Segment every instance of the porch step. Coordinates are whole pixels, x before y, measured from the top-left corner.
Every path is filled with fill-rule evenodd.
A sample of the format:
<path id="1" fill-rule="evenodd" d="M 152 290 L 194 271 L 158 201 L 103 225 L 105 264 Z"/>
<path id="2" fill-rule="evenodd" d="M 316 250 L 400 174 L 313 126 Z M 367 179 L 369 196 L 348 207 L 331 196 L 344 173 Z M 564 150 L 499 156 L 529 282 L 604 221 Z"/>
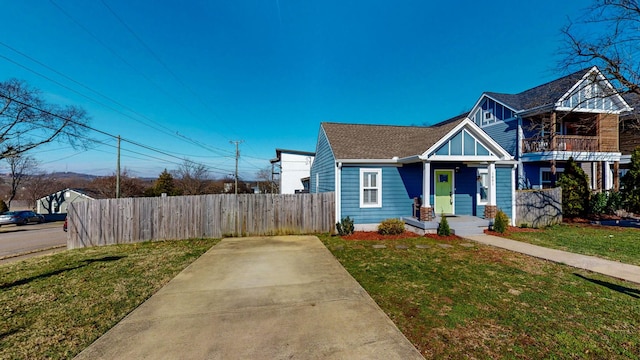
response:
<path id="1" fill-rule="evenodd" d="M 489 222 L 488 220 L 472 216 L 466 216 L 463 215 L 459 216 L 448 216 L 447 219 L 450 229 L 452 229 L 455 234 L 459 236 L 463 236 L 484 235 L 484 229 L 488 229 Z M 440 216 L 436 216 L 435 220 L 428 222 L 422 222 L 412 218 L 403 218 L 406 224 L 412 227 L 412 232 L 413 231 L 422 235 L 426 232 L 435 233 L 440 221 Z"/>
<path id="2" fill-rule="evenodd" d="M 455 234 L 459 236 L 484 235 L 484 229 L 488 229 L 489 222 L 488 220 L 476 217 L 470 216 L 456 216 L 452 217 L 447 217 L 447 220 L 451 229 L 453 229 Z"/>

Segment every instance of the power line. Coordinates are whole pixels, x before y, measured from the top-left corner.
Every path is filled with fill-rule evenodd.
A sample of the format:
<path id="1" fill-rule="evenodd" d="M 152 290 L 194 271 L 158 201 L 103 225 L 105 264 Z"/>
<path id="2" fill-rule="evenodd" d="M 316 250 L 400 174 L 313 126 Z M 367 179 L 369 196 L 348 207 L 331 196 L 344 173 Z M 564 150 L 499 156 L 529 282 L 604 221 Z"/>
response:
<path id="1" fill-rule="evenodd" d="M 0 57 L 11 63 L 37 75 L 61 87 L 77 94 L 95 103 L 142 124 L 152 129 L 156 130 L 172 137 L 178 138 L 209 151 L 224 156 L 228 156 L 231 154 L 228 150 L 218 149 L 205 145 L 178 133 L 157 122 L 112 98 L 97 91 L 77 81 L 61 72 L 14 48 L 0 41 L 0 45 L 5 47 L 70 81 L 113 103 L 138 116 L 147 120 L 159 127 L 155 127 L 139 119 L 137 119 L 113 107 L 80 92 L 29 67 L 1 54 Z"/>
<path id="2" fill-rule="evenodd" d="M 123 57 L 101 40 L 92 32 L 66 11 L 53 0 L 50 0 L 51 3 L 73 22 L 92 37 L 96 42 L 105 48 L 115 56 L 121 61 L 128 66 L 151 84 L 157 89 L 173 101 L 195 117 L 198 117 L 193 111 L 180 102 L 176 100 L 174 96 L 167 91 L 161 87 L 145 74 L 130 63 Z"/>
<path id="3" fill-rule="evenodd" d="M 196 99 L 228 129 L 235 133 L 235 131 L 222 121 L 211 108 L 208 103 L 203 100 L 198 92 L 195 91 L 189 86 L 173 71 L 169 67 L 142 39 L 111 7 L 106 4 L 104 0 L 100 1 L 107 9 L 123 26 L 152 56 L 172 77 Z"/>
<path id="4" fill-rule="evenodd" d="M 102 130 L 100 130 L 90 126 L 67 117 L 62 116 L 58 114 L 53 113 L 49 111 L 30 104 L 24 102 L 7 95 L 0 92 L 0 96 L 6 99 L 28 107 L 43 113 L 60 119 L 74 124 L 81 127 L 88 129 L 113 138 L 119 137 Z M 162 150 L 157 149 L 126 138 L 120 138 L 124 141 L 136 146 L 161 154 L 169 157 L 178 159 L 182 161 L 185 159 L 169 153 Z M 155 158 L 163 161 L 164 159 Z"/>

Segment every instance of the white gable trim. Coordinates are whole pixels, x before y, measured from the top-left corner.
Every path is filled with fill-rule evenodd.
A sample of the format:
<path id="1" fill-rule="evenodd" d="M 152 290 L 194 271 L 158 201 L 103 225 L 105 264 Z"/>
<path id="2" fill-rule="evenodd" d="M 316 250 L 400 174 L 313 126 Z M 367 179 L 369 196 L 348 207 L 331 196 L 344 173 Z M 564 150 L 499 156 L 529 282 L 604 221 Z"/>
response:
<path id="1" fill-rule="evenodd" d="M 86 194 L 76 190 L 69 188 L 65 188 L 65 189 L 52 193 L 46 196 L 42 197 L 37 200 L 39 202 L 45 200 L 46 200 L 53 195 L 59 194 L 60 193 L 63 197 L 67 198 L 66 193 L 71 192 L 75 193 L 77 197 L 83 197 L 91 200 L 95 200 L 94 198 Z"/>
<path id="2" fill-rule="evenodd" d="M 485 98 L 490 99 L 513 111 L 514 113 L 518 113 L 518 109 L 514 109 L 514 108 L 495 98 L 485 93 L 483 93 L 477 101 L 469 112 L 469 116 L 474 113 L 476 109 L 477 109 Z"/>
<path id="3" fill-rule="evenodd" d="M 620 113 L 632 110 L 632 108 L 617 91 L 611 83 L 601 72 L 595 65 L 590 70 L 585 73 L 582 78 L 578 81 L 553 105 L 556 110 L 570 111 L 574 111 L 578 110 L 582 112 L 584 111 L 588 111 L 588 109 L 578 109 L 562 107 L 562 103 L 566 100 L 587 81 L 588 81 L 590 76 L 595 72 L 598 80 L 597 85 L 603 85 L 616 94 L 609 97 L 617 100 L 622 105 L 622 109 L 616 111 L 612 111 L 612 113 Z M 596 110 L 592 112 L 603 112 L 600 110 Z"/>
<path id="4" fill-rule="evenodd" d="M 444 144 L 449 141 L 459 132 L 464 129 L 468 131 L 474 138 L 495 155 L 489 157 L 488 161 L 512 160 L 512 156 L 473 122 L 468 118 L 466 118 L 422 154 L 418 159 L 425 160 L 429 160 L 433 158 L 443 160 L 444 156 L 434 154 L 437 149 Z M 465 160 L 469 160 L 479 158 L 479 157 L 462 156 Z M 448 159 L 454 160 L 455 157 L 447 156 Z"/>

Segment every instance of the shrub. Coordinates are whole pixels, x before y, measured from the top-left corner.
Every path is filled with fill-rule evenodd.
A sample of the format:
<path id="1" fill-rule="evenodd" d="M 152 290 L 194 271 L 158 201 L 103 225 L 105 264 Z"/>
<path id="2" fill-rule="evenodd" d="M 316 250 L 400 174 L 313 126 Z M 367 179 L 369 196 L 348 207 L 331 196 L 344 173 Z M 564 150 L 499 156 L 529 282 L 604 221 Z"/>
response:
<path id="1" fill-rule="evenodd" d="M 564 173 L 561 174 L 557 183 L 562 189 L 562 205 L 563 215 L 569 217 L 583 216 L 585 213 L 589 204 L 589 197 L 590 193 L 587 176 L 586 174 L 574 160 L 571 156 L 567 161 Z"/>
<path id="2" fill-rule="evenodd" d="M 0 199 L 0 213 L 3 213 L 9 211 L 9 209 L 5 201 Z"/>
<path id="3" fill-rule="evenodd" d="M 349 235 L 353 233 L 354 231 L 354 224 L 353 219 L 352 219 L 348 216 L 344 218 L 342 218 L 340 222 L 336 223 L 336 227 L 339 235 L 342 236 Z"/>
<path id="4" fill-rule="evenodd" d="M 495 231 L 499 233 L 503 233 L 506 231 L 509 224 L 509 219 L 507 215 L 501 210 L 498 210 L 495 218 L 493 227 L 494 231 Z"/>
<path id="5" fill-rule="evenodd" d="M 623 203 L 627 211 L 636 213 L 640 213 L 640 146 L 635 148 L 631 156 L 631 162 L 629 170 L 621 179 Z"/>
<path id="6" fill-rule="evenodd" d="M 623 204 L 623 200 L 622 193 L 618 191 L 613 191 L 613 190 L 609 192 L 607 202 L 607 207 L 606 211 L 610 214 L 613 214 L 618 210 L 622 209 Z"/>
<path id="7" fill-rule="evenodd" d="M 447 236 L 451 235 L 451 231 L 447 220 L 443 213 L 441 216 L 441 220 L 438 226 L 437 230 L 437 234 L 440 236 Z"/>
<path id="8" fill-rule="evenodd" d="M 608 204 L 607 194 L 604 192 L 599 192 L 591 195 L 589 202 L 589 210 L 590 214 L 597 215 L 604 214 L 607 209 L 607 202 Z"/>
<path id="9" fill-rule="evenodd" d="M 405 224 L 402 220 L 398 219 L 387 219 L 378 225 L 378 233 L 384 235 L 395 235 L 402 234 L 405 230 L 404 226 Z"/>

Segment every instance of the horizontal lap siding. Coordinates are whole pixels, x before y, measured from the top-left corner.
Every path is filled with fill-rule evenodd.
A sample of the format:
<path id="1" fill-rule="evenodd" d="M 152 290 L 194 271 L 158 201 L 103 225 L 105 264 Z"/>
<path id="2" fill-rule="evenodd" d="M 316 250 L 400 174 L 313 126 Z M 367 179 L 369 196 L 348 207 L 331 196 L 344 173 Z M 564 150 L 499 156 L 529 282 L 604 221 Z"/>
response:
<path id="1" fill-rule="evenodd" d="M 382 168 L 382 208 L 360 208 L 360 171 L 361 167 L 351 167 L 343 166 L 341 173 L 341 187 L 342 191 L 341 202 L 341 216 L 344 217 L 348 216 L 354 219 L 355 224 L 371 224 L 378 223 L 388 218 L 397 218 L 403 216 L 411 216 L 413 201 L 406 189 L 398 167 L 366 167 L 369 168 Z"/>
<path id="2" fill-rule="evenodd" d="M 321 128 L 318 139 L 316 150 L 316 156 L 311 168 L 310 179 L 310 192 L 313 193 L 331 192 L 335 190 L 335 178 L 336 168 L 335 159 L 326 136 L 322 128 Z"/>
<path id="3" fill-rule="evenodd" d="M 482 128 L 491 138 L 499 144 L 514 157 L 516 155 L 517 143 L 517 120 L 512 120 L 505 122 L 499 122 L 494 125 L 487 126 Z"/>
<path id="4" fill-rule="evenodd" d="M 476 168 L 470 168 L 463 165 L 458 165 L 459 171 L 454 174 L 455 185 L 454 183 L 455 191 L 455 214 L 460 215 L 475 215 L 474 212 L 476 205 L 476 197 L 477 187 L 476 183 L 477 175 Z"/>
<path id="5" fill-rule="evenodd" d="M 514 179 L 512 179 L 512 167 L 496 167 L 496 202 L 498 209 L 502 210 L 509 218 L 513 218 L 513 199 L 512 186 Z"/>

